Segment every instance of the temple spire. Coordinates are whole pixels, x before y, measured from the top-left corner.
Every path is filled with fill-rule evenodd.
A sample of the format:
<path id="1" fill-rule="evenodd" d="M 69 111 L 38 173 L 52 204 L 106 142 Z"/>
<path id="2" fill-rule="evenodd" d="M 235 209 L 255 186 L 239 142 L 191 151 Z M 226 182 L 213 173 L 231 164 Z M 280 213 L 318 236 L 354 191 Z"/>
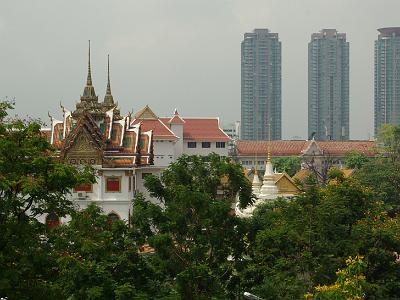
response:
<path id="1" fill-rule="evenodd" d="M 267 161 L 271 162 L 271 126 L 272 125 L 268 124 L 268 137 L 267 154 Z"/>
<path id="2" fill-rule="evenodd" d="M 109 55 L 106 57 L 108 58 L 107 73 L 107 79 L 108 77 L 107 86 L 106 93 L 107 95 L 111 95 L 110 79 L 110 70 Z"/>
<path id="3" fill-rule="evenodd" d="M 92 86 L 91 68 L 90 56 L 91 52 L 90 54 L 90 40 L 87 42 L 89 42 L 88 55 L 88 70 L 87 81 L 86 85 L 88 86 Z"/>
<path id="4" fill-rule="evenodd" d="M 113 98 L 111 91 L 110 76 L 110 67 L 109 54 L 108 56 L 107 73 L 107 84 L 106 93 L 104 99 L 104 105 L 109 109 L 115 106 Z"/>
<path id="5" fill-rule="evenodd" d="M 88 72 L 86 86 L 85 86 L 83 94 L 81 98 L 81 102 L 84 101 L 93 101 L 97 102 L 97 97 L 92 83 L 91 68 L 90 53 L 91 55 L 90 46 L 90 40 L 89 40 L 88 59 Z"/>

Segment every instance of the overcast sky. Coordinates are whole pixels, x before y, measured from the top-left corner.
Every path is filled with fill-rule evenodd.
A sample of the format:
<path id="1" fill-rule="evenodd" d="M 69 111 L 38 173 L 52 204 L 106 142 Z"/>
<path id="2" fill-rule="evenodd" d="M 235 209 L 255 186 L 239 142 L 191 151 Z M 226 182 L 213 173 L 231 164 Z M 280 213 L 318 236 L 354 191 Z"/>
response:
<path id="1" fill-rule="evenodd" d="M 373 45 L 379 27 L 400 26 L 400 0 L 260 0 L 256 1 L 180 0 L 105 1 L 11 0 L 0 0 L 0 99 L 6 96 L 16 99 L 17 106 L 16 111 L 21 116 L 39 117 L 46 121 L 48 110 L 55 117 L 62 118 L 59 106 L 60 99 L 64 106 L 72 110 L 83 91 L 87 69 L 87 40 L 92 40 L 92 76 L 96 92 L 102 102 L 106 86 L 107 53 L 111 56 L 111 83 L 114 99 L 118 102 L 122 113 L 138 110 L 147 104 L 160 116 L 171 115 L 175 107 L 185 117 L 219 116 L 223 124 L 240 119 L 240 45 L 244 33 L 257 28 L 267 28 L 278 33 L 282 44 L 282 92 L 283 138 L 307 137 L 307 46 L 311 34 L 323 28 L 334 28 L 347 34 L 347 39 L 350 43 L 350 134 L 352 139 L 364 139 L 373 134 Z"/>

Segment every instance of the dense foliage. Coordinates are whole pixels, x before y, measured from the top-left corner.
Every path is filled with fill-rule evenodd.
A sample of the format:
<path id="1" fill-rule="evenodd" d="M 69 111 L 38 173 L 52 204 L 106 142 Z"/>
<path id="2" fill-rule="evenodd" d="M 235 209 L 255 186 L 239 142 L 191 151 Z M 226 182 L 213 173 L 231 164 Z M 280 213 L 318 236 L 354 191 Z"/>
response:
<path id="1" fill-rule="evenodd" d="M 301 168 L 301 161 L 300 157 L 296 156 L 290 156 L 286 157 L 281 157 L 273 158 L 272 162 L 277 172 L 285 172 L 290 176 L 294 176 Z"/>
<path id="2" fill-rule="evenodd" d="M 155 248 L 155 256 L 160 263 L 160 267 L 168 279 L 176 278 L 176 287 L 183 299 L 208 298 L 214 296 L 228 294 L 232 296 L 237 294 L 238 288 L 236 282 L 236 263 L 244 254 L 244 246 L 245 228 L 243 222 L 232 214 L 232 206 L 238 193 L 242 206 L 252 203 L 250 182 L 245 178 L 239 165 L 233 164 L 226 158 L 215 155 L 205 157 L 195 156 L 183 156 L 164 171 L 160 178 L 154 176 L 146 178 L 146 185 L 152 196 L 158 198 L 163 207 L 148 202 L 140 195 L 134 200 L 133 227 L 138 237 Z"/>
<path id="3" fill-rule="evenodd" d="M 146 186 L 149 192 L 161 205 L 154 204 L 140 194 L 135 197 L 130 223 L 108 219 L 97 206 L 93 205 L 82 211 L 76 211 L 65 194 L 78 183 L 93 182 L 94 178 L 90 169 L 76 169 L 54 159 L 54 151 L 40 131 L 40 125 L 36 122 L 6 118 L 10 103 L 0 103 L 0 297 L 11 299 L 242 299 L 243 292 L 247 291 L 266 299 L 397 299 L 400 294 L 400 216 L 398 212 L 400 187 L 400 130 L 397 126 L 383 128 L 380 158 L 368 160 L 356 153 L 349 154 L 347 163 L 357 169 L 353 178 L 344 178 L 339 171 L 330 172 L 326 186 L 311 180 L 306 182 L 303 192 L 289 200 L 283 199 L 272 201 L 256 209 L 253 218 L 239 220 L 231 211 L 237 198 L 243 207 L 252 203 L 251 187 L 240 166 L 214 154 L 205 157 L 193 156 L 182 156 L 159 176 L 146 176 Z M 71 221 L 50 230 L 36 219 L 40 214 L 70 215 Z M 143 244 L 149 244 L 155 251 L 148 253 L 140 253 Z"/>

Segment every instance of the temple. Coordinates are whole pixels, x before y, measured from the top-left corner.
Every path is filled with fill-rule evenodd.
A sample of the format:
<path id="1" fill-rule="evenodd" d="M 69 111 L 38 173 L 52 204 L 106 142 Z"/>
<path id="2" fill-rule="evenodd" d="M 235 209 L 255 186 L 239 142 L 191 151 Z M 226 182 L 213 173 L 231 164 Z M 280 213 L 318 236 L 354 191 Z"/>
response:
<path id="1" fill-rule="evenodd" d="M 91 165 L 97 173 L 97 183 L 78 186 L 72 191 L 71 197 L 76 201 L 80 208 L 86 207 L 89 202 L 96 202 L 101 205 L 105 212 L 115 217 L 127 219 L 134 194 L 135 179 L 134 174 L 136 170 L 153 164 L 153 130 L 143 130 L 141 123 L 132 124 L 132 115 L 122 116 L 112 95 L 110 77 L 110 66 L 108 57 L 108 80 L 104 100 L 100 102 L 92 82 L 90 58 L 90 41 L 89 44 L 88 69 L 86 84 L 81 97 L 73 111 L 68 110 L 60 104 L 63 115 L 62 120 L 58 120 L 50 116 L 50 129 L 43 129 L 52 145 L 56 148 L 59 158 L 72 165 Z"/>
<path id="2" fill-rule="evenodd" d="M 144 186 L 144 178 L 150 174 L 159 174 L 182 154 L 193 154 L 206 155 L 212 152 L 227 156 L 228 152 L 227 143 L 231 140 L 220 128 L 218 118 L 182 118 L 175 108 L 172 117 L 159 118 L 148 105 L 135 114 L 131 113 L 123 116 L 120 111 L 111 91 L 110 69 L 110 61 L 108 56 L 107 75 L 107 84 L 103 101 L 99 101 L 92 80 L 89 41 L 88 68 L 86 82 L 83 92 L 74 110 L 69 110 L 60 103 L 63 117 L 58 120 L 49 115 L 50 119 L 50 128 L 43 128 L 42 132 L 47 136 L 48 140 L 55 148 L 60 159 L 72 165 L 90 165 L 95 169 L 97 177 L 97 183 L 78 186 L 71 192 L 70 198 L 81 208 L 85 208 L 88 204 L 93 202 L 100 206 L 109 217 L 128 220 L 132 205 L 132 200 L 136 192 L 141 192 L 151 200 Z M 62 221 L 54 213 L 43 217 L 43 221 L 53 224 Z"/>

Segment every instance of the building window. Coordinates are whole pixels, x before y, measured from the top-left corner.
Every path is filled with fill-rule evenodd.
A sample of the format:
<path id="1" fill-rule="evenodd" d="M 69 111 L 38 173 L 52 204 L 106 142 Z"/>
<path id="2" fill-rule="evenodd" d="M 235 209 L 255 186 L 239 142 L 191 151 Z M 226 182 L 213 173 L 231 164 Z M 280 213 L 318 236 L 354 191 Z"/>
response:
<path id="1" fill-rule="evenodd" d="M 51 229 L 59 225 L 60 224 L 60 220 L 57 214 L 53 212 L 46 216 L 46 225 L 48 229 Z"/>
<path id="2" fill-rule="evenodd" d="M 82 184 L 78 185 L 74 188 L 74 192 L 92 192 L 93 190 L 93 185 L 89 183 L 87 184 Z"/>
<path id="3" fill-rule="evenodd" d="M 106 192 L 121 192 L 121 177 L 106 177 Z"/>
<path id="4" fill-rule="evenodd" d="M 188 142 L 187 145 L 188 148 L 196 148 L 197 145 L 196 142 Z"/>
<path id="5" fill-rule="evenodd" d="M 202 142 L 202 148 L 210 148 L 211 147 L 211 143 L 209 142 Z"/>
<path id="6" fill-rule="evenodd" d="M 142 173 L 142 179 L 144 179 L 148 176 L 153 174 L 151 173 Z"/>
<path id="7" fill-rule="evenodd" d="M 225 142 L 216 142 L 216 148 L 225 148 Z"/>

